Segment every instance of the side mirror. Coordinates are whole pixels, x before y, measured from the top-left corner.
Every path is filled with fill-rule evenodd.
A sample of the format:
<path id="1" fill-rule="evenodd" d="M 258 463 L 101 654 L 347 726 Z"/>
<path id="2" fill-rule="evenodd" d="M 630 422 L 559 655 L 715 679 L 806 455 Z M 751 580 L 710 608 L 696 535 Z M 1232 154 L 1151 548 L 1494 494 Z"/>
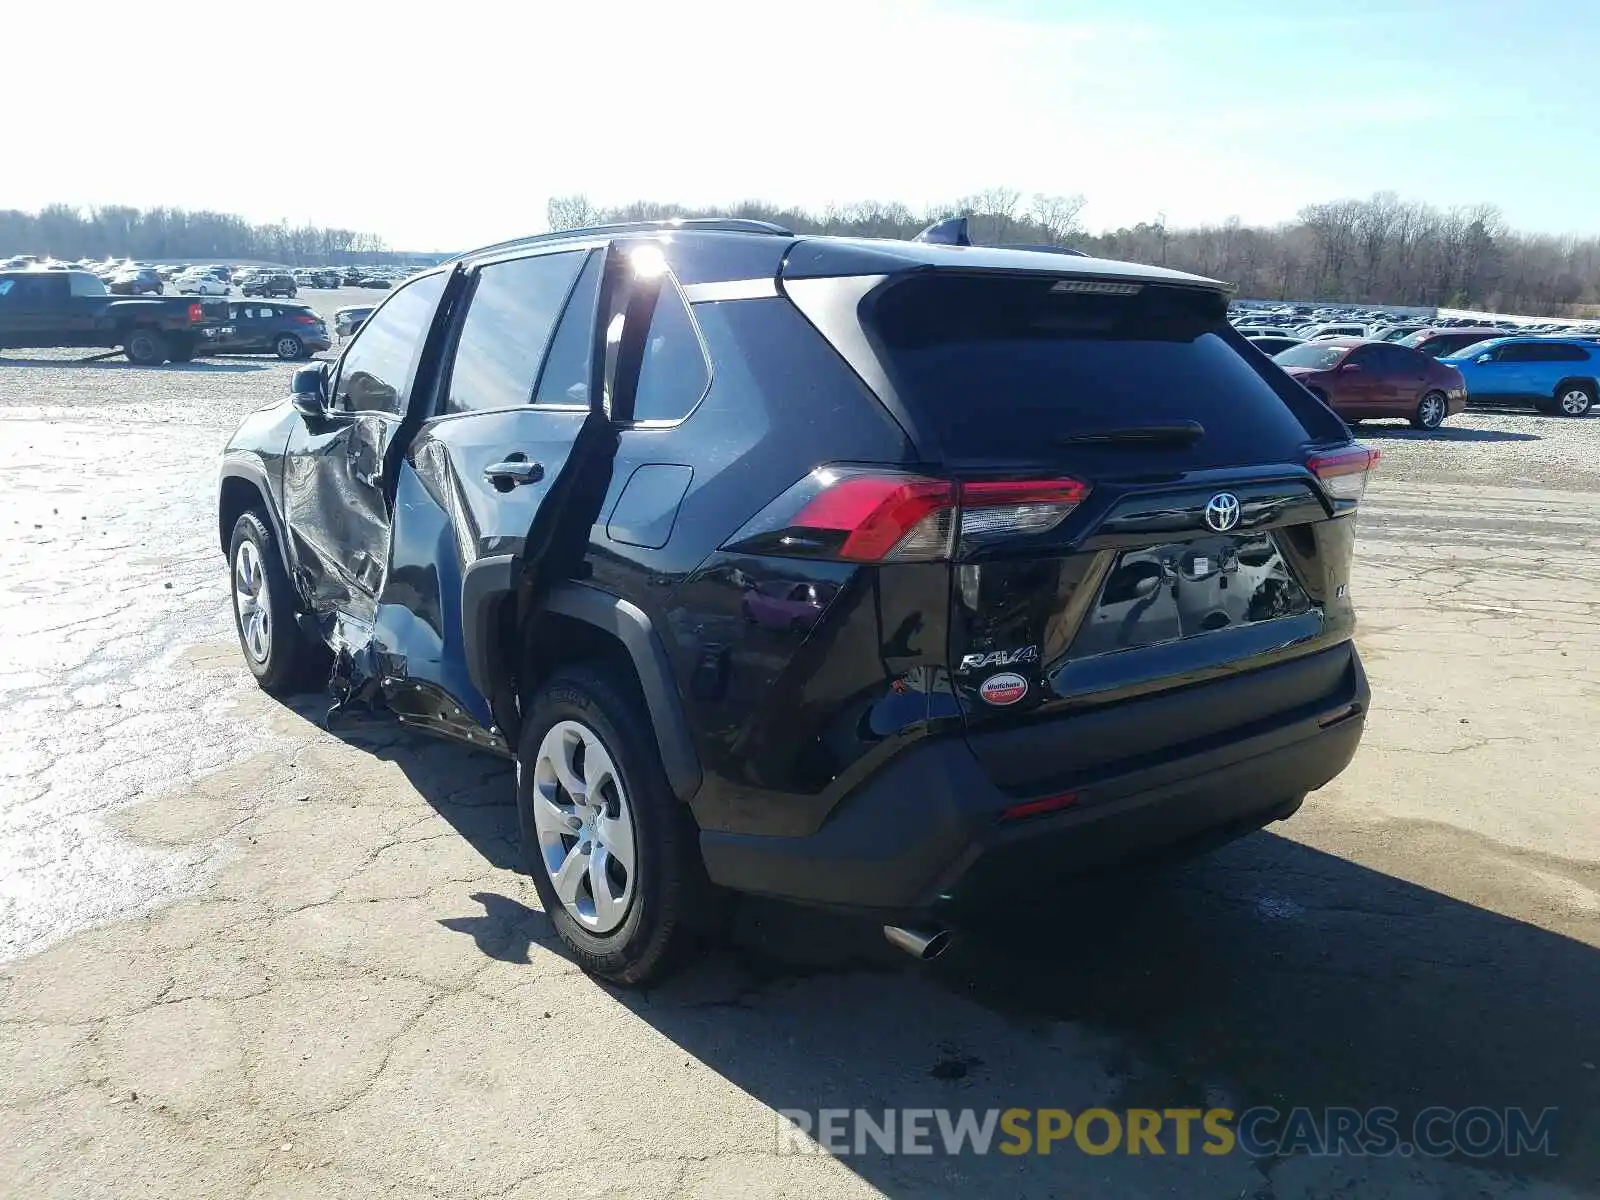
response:
<path id="1" fill-rule="evenodd" d="M 1364 369 L 1360 363 L 1350 362 L 1342 365 L 1340 369 L 1343 372 L 1362 372 Z"/>
<path id="2" fill-rule="evenodd" d="M 1477 364 L 1484 364 L 1493 361 L 1493 356 L 1492 352 L 1485 352 L 1475 357 L 1473 361 Z"/>
<path id="3" fill-rule="evenodd" d="M 326 378 L 325 365 L 303 367 L 295 372 L 291 387 L 291 398 L 293 407 L 300 415 L 310 418 L 320 418 L 326 415 L 325 400 Z"/>

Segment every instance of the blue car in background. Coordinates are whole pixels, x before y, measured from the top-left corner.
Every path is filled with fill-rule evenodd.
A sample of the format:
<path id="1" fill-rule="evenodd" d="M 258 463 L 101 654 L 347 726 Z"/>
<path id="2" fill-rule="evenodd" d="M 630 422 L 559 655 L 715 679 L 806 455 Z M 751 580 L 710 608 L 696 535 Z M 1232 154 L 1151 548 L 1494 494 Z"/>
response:
<path id="1" fill-rule="evenodd" d="M 1459 370 L 1466 384 L 1468 403 L 1530 403 L 1541 412 L 1570 417 L 1587 416 L 1600 396 L 1600 342 L 1579 339 L 1544 337 L 1500 337 L 1477 342 L 1439 360 Z"/>

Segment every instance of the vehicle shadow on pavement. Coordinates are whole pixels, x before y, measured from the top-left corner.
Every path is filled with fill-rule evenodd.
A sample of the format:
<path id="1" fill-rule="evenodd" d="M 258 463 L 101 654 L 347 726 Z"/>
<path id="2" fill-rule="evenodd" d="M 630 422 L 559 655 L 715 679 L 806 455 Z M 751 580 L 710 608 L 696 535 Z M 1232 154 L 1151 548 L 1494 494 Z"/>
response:
<path id="1" fill-rule="evenodd" d="M 1415 430 L 1403 425 L 1378 425 L 1364 422 L 1355 431 L 1359 440 L 1389 439 L 1446 442 L 1522 442 L 1543 440 L 1542 435 L 1490 429 L 1446 426 L 1431 431 Z"/>
<path id="2" fill-rule="evenodd" d="M 609 990 L 616 1001 L 696 1059 L 774 1110 L 964 1108 L 1248 1109 L 1394 1108 L 1404 1136 L 1425 1107 L 1524 1109 L 1532 1120 L 1555 1107 L 1555 1155 L 1456 1157 L 1459 1164 L 1586 1190 L 1600 1178 L 1600 953 L 1591 947 L 1264 832 L 1185 866 L 1086 881 L 1033 899 L 1030 922 L 1002 914 L 929 967 L 918 967 L 890 948 L 869 923 L 760 900 L 742 900 L 728 942 L 651 990 Z M 1105 1178 L 1085 1170 L 1153 1170 L 1149 1160 L 1088 1158 L 1068 1145 L 1051 1158 L 962 1157 L 963 1190 L 975 1195 L 1017 1194 Z M 946 1176 L 951 1162 L 883 1155 L 871 1152 L 842 1160 L 865 1181 L 888 1196 L 921 1196 Z M 519 962 L 546 927 L 535 912 L 504 896 L 478 895 L 490 925 L 444 922 L 465 932 L 521 929 L 528 942 L 492 945 L 495 957 Z M 1270 1197 L 1278 1160 L 1259 1161 L 1262 1189 L 1248 1194 Z M 1362 1166 L 1347 1159 L 1314 1164 L 1348 1179 Z M 1321 1194 L 1332 1178 L 1311 1184 L 1305 1194 Z"/>
<path id="3" fill-rule="evenodd" d="M 1600 952 L 1592 946 L 1262 831 L 1196 861 L 1081 880 L 989 913 L 935 963 L 920 967 L 887 945 L 873 923 L 754 898 L 740 899 L 726 940 L 660 984 L 640 991 L 593 985 L 707 1067 L 774 1110 L 949 1108 L 1149 1108 L 1396 1108 L 1402 1134 L 1423 1107 L 1556 1110 L 1555 1154 L 1456 1159 L 1463 1165 L 1587 1190 L 1600 1178 Z M 377 720 L 335 726 L 336 735 L 399 766 L 424 799 L 492 865 L 522 871 L 509 763 Z M 958 1165 L 963 1195 L 1045 1194 L 1138 1171 L 1171 1170 L 1179 1194 L 1196 1194 L 1194 1171 L 1216 1171 L 1221 1160 L 1086 1157 L 1068 1145 L 1052 1156 L 887 1156 L 871 1150 L 840 1161 L 889 1197 L 943 1192 Z M 467 897 L 483 914 L 440 918 L 500 962 L 532 962 L 533 947 L 562 952 L 544 914 L 517 899 L 477 888 Z M 1298 1158 L 1254 1163 L 1261 1190 L 1226 1193 L 1273 1196 L 1273 1173 L 1313 1167 L 1354 1179 L 1359 1162 Z M 321 699 L 294 704 L 308 717 Z"/>
<path id="4" fill-rule="evenodd" d="M 1600 953 L 1593 947 L 1263 831 L 1185 866 L 1086 881 L 999 911 L 929 968 L 919 969 L 881 944 L 877 931 L 827 915 L 754 904 L 728 952 L 748 981 L 731 1002 L 746 1037 L 705 1019 L 702 980 L 718 966 L 702 965 L 646 995 L 617 998 L 692 1054 L 774 1108 L 817 1110 L 823 1107 L 1130 1108 L 1393 1107 L 1405 1131 L 1422 1107 L 1558 1109 L 1555 1156 L 1461 1160 L 1469 1164 L 1591 1189 L 1600 1178 Z M 908 1195 L 903 1159 L 851 1157 L 849 1166 L 889 1195 Z M 994 1156 L 961 1161 L 976 1195 L 1000 1194 L 1016 1163 Z M 868 964 L 911 976 L 886 992 L 813 977 L 857 973 Z M 920 1063 L 904 1032 L 908 1024 L 926 1037 Z M 1105 1077 L 1085 1096 L 1080 1073 L 1096 1067 Z M 1008 1019 L 1000 1026 L 974 1019 L 973 1004 Z M 1103 1043 L 1083 1059 L 1082 1039 Z"/>

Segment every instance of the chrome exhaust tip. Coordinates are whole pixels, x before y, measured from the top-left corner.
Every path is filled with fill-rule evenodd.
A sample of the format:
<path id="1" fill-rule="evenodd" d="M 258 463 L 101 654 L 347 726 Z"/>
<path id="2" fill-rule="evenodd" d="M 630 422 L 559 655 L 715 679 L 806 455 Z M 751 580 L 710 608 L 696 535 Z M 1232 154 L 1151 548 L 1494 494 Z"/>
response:
<path id="1" fill-rule="evenodd" d="M 885 925 L 882 930 L 889 943 L 920 961 L 930 961 L 938 957 L 948 949 L 953 939 L 953 931 L 946 929 L 924 930 Z"/>

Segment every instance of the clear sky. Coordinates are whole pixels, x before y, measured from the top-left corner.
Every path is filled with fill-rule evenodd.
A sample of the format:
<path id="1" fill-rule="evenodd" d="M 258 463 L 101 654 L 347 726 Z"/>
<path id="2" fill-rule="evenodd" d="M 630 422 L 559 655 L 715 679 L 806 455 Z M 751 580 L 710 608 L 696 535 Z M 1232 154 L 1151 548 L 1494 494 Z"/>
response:
<path id="1" fill-rule="evenodd" d="M 271 0 L 263 5 L 219 0 L 159 8 L 89 0 L 6 0 L 4 19 L 6 117 L 0 139 L 0 207 L 36 208 L 45 202 L 160 204 L 368 229 L 403 249 L 453 249 L 541 229 L 550 193 L 582 191 L 601 204 L 639 198 L 711 203 L 757 198 L 814 206 L 863 197 L 905 201 L 915 208 L 994 185 L 1088 197 L 1082 220 L 1095 229 L 1165 216 L 1170 223 L 1284 220 L 1307 202 L 1388 190 L 1440 205 L 1494 202 L 1516 228 L 1600 233 L 1600 0 L 801 0 L 789 3 L 496 0 Z"/>

